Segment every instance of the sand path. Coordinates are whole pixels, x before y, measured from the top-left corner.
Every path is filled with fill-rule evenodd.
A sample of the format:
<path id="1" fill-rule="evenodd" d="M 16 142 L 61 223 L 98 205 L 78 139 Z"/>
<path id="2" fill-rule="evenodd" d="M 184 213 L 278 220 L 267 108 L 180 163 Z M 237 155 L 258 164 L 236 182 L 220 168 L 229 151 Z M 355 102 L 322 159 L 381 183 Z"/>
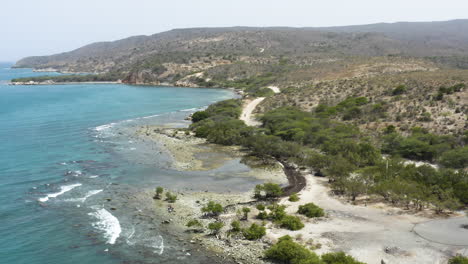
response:
<path id="1" fill-rule="evenodd" d="M 259 104 L 266 98 L 264 97 L 260 97 L 253 100 L 246 100 L 241 113 L 240 120 L 244 121 L 246 125 L 251 126 L 258 126 L 262 124 L 254 118 L 253 112 L 257 106 Z M 272 90 L 275 93 L 280 93 L 280 89 L 278 87 L 274 86 L 269 86 L 268 88 Z"/>

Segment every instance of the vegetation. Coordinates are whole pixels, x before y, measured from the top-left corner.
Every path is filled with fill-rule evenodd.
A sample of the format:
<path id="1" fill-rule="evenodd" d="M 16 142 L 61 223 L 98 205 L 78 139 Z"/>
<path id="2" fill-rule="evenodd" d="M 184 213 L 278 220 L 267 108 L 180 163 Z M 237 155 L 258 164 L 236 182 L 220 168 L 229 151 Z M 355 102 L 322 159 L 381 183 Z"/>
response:
<path id="1" fill-rule="evenodd" d="M 67 75 L 47 76 L 29 77 L 12 79 L 11 82 L 43 82 L 51 80 L 58 83 L 71 82 L 114 82 L 124 78 L 120 73 L 108 73 L 106 74 L 102 74 L 96 75 L 92 74 L 86 75 Z"/>
<path id="2" fill-rule="evenodd" d="M 205 137 L 210 141 L 229 145 L 233 144 L 243 146 L 250 150 L 252 154 L 265 159 L 275 158 L 290 161 L 302 166 L 307 166 L 330 178 L 335 193 L 347 195 L 354 201 L 361 194 L 378 194 L 391 203 L 419 210 L 430 205 L 439 212 L 468 204 L 468 179 L 467 172 L 459 169 L 467 166 L 467 153 L 464 141 L 449 135 L 442 136 L 430 133 L 425 129 L 414 127 L 408 137 L 398 133 L 394 126 L 389 126 L 373 140 L 363 133 L 354 125 L 332 119 L 350 113 L 350 109 L 359 108 L 369 105 L 369 100 L 364 97 L 350 97 L 334 106 L 319 105 L 314 112 L 304 112 L 292 107 L 281 107 L 265 113 L 261 118 L 263 124 L 262 128 L 247 127 L 237 119 L 240 105 L 235 99 L 213 105 L 208 108 L 209 117 L 191 125 L 197 135 Z M 281 187 L 275 184 L 267 183 L 255 187 L 254 194 L 257 199 L 274 199 L 282 195 Z M 399 157 L 437 162 L 447 168 L 437 170 L 429 166 L 418 167 L 404 163 Z M 258 214 L 257 219 L 272 218 L 278 211 L 268 214 L 262 212 Z M 383 159 L 381 153 L 390 155 L 388 159 Z M 221 117 L 215 113 L 223 113 Z"/>
<path id="3" fill-rule="evenodd" d="M 243 234 L 246 239 L 249 240 L 257 240 L 261 238 L 265 235 L 266 235 L 266 228 L 257 224 L 253 223 L 250 227 L 243 230 Z"/>
<path id="4" fill-rule="evenodd" d="M 288 200 L 291 202 L 296 202 L 300 200 L 300 199 L 297 193 L 292 193 L 294 194 L 291 194 Z"/>
<path id="5" fill-rule="evenodd" d="M 299 217 L 288 215 L 286 215 L 282 217 L 283 218 L 279 221 L 280 223 L 280 227 L 290 230 L 294 231 L 302 229 L 304 226 L 304 225 L 300 219 Z"/>
<path id="6" fill-rule="evenodd" d="M 394 96 L 396 95 L 400 95 L 406 92 L 406 86 L 404 85 L 400 85 L 398 86 L 392 91 L 392 95 Z"/>
<path id="7" fill-rule="evenodd" d="M 242 208 L 243 216 L 243 220 L 248 220 L 248 212 L 249 214 L 251 210 L 249 209 L 251 208 L 245 207 Z"/>
<path id="8" fill-rule="evenodd" d="M 209 201 L 207 205 L 202 208 L 201 211 L 205 213 L 208 216 L 215 217 L 220 215 L 223 211 L 224 210 L 221 204 L 213 202 L 214 201 Z"/>
<path id="9" fill-rule="evenodd" d="M 169 203 L 173 203 L 176 202 L 177 198 L 177 195 L 173 194 L 169 192 L 166 192 L 166 199 Z"/>
<path id="10" fill-rule="evenodd" d="M 199 231 L 203 228 L 203 224 L 198 220 L 196 219 L 192 219 L 187 222 L 186 226 L 193 229 L 193 231 Z"/>
<path id="11" fill-rule="evenodd" d="M 305 263 L 317 264 L 321 263 L 320 258 L 314 253 L 310 251 L 303 246 L 293 241 L 293 239 L 289 236 L 284 236 L 279 239 L 279 241 L 265 252 L 265 257 L 270 260 L 288 264 Z"/>
<path id="12" fill-rule="evenodd" d="M 347 255 L 343 252 L 336 252 L 332 253 L 328 253 L 321 256 L 322 260 L 325 264 L 363 264 L 363 263 L 356 260 L 352 257 L 348 255 Z"/>
<path id="13" fill-rule="evenodd" d="M 241 226 L 240 221 L 236 221 L 238 220 L 234 221 L 231 224 L 231 228 L 230 232 L 234 233 L 238 233 L 238 232 L 242 231 L 242 230 Z"/>
<path id="14" fill-rule="evenodd" d="M 163 187 L 157 187 L 155 190 L 155 194 L 154 199 L 161 199 L 161 194 L 162 194 L 164 190 Z"/>
<path id="15" fill-rule="evenodd" d="M 301 214 L 302 214 L 310 218 L 319 217 L 321 217 L 325 215 L 323 209 L 312 203 L 310 203 L 303 205 L 299 206 L 298 213 Z"/>
<path id="16" fill-rule="evenodd" d="M 293 241 L 293 239 L 289 236 L 285 236 L 280 238 L 278 242 L 267 250 L 266 249 L 265 257 L 270 260 L 275 261 L 279 263 L 292 264 L 364 264 L 357 261 L 350 256 L 348 256 L 341 252 L 335 253 L 331 253 L 325 254 L 320 257 L 303 246 Z"/>
<path id="17" fill-rule="evenodd" d="M 278 184 L 270 183 L 266 183 L 264 184 L 256 185 L 254 191 L 254 197 L 258 199 L 272 199 L 280 197 L 283 193 L 283 192 L 281 188 Z"/>
<path id="18" fill-rule="evenodd" d="M 224 223 L 219 221 L 211 223 L 208 226 L 208 228 L 211 232 L 212 235 L 217 235 L 224 226 Z"/>
<path id="19" fill-rule="evenodd" d="M 448 261 L 448 264 L 468 264 L 468 257 L 461 256 L 457 256 L 452 258 Z"/>

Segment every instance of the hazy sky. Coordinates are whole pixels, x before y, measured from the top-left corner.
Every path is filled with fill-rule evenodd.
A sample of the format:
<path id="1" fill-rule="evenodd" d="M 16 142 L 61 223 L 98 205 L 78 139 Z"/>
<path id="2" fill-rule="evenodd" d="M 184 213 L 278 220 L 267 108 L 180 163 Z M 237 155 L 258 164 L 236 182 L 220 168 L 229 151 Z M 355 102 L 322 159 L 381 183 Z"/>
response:
<path id="1" fill-rule="evenodd" d="M 436 21 L 463 18 L 468 18 L 468 0 L 394 0 L 390 1 L 374 0 L 233 0 L 226 1 L 220 0 L 47 0 L 2 0 L 0 7 L 0 61 L 13 61 L 29 55 L 46 55 L 71 50 L 93 42 L 114 40 L 135 35 L 148 35 L 175 28 L 233 26 L 293 26 L 297 27 L 330 26 L 405 21 Z"/>

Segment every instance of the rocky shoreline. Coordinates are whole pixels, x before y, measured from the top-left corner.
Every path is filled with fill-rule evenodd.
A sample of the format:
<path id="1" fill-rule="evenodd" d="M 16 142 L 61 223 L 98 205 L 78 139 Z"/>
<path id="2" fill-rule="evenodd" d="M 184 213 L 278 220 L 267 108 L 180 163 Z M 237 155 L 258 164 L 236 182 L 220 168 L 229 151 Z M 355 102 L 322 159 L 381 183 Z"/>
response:
<path id="1" fill-rule="evenodd" d="M 239 211 L 246 206 L 254 207 L 259 201 L 253 199 L 253 192 L 233 193 L 195 192 L 187 190 L 175 192 L 179 198 L 174 204 L 163 200 L 154 199 L 154 205 L 164 224 L 174 227 L 174 230 L 184 230 L 191 235 L 190 244 L 199 246 L 221 258 L 227 261 L 231 260 L 237 263 L 267 263 L 263 258 L 265 249 L 269 248 L 277 240 L 266 237 L 260 240 L 252 241 L 243 239 L 241 234 L 229 235 L 230 223 L 236 220 L 240 220 Z M 210 170 L 218 167 L 223 163 L 232 158 L 245 158 L 246 154 L 238 147 L 227 147 L 207 143 L 204 139 L 196 138 L 186 130 L 167 127 L 146 125 L 137 130 L 136 136 L 148 138 L 159 143 L 164 151 L 170 153 L 173 159 L 172 165 L 174 169 L 185 171 L 196 171 Z M 253 168 L 246 176 L 253 177 L 264 181 L 282 184 L 285 192 L 284 197 L 305 187 L 305 178 L 298 168 L 285 162 L 278 162 L 265 166 L 254 159 L 245 161 Z M 186 227 L 187 222 L 195 218 L 206 226 L 215 219 L 204 217 L 200 209 L 211 200 L 222 205 L 225 209 L 217 220 L 226 223 L 217 237 L 212 235 L 206 230 L 197 232 Z M 263 224 L 260 220 L 254 219 L 253 215 L 259 212 L 252 207 L 249 221 L 241 221 L 243 228 L 252 223 Z M 217 155 L 208 157 L 209 162 L 200 154 L 206 154 L 215 151 Z M 149 191 L 145 195 L 155 195 Z M 271 222 L 266 228 L 272 228 Z"/>

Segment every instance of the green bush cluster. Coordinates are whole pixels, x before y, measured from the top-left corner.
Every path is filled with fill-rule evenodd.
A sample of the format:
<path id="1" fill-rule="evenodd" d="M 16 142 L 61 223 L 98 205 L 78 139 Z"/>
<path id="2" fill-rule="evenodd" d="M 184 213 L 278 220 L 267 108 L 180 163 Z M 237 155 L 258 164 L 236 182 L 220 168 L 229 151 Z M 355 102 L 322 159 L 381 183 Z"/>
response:
<path id="1" fill-rule="evenodd" d="M 313 203 L 307 203 L 307 204 L 299 206 L 298 213 L 301 214 L 302 214 L 310 218 L 317 217 L 321 217 L 325 215 L 324 210 Z"/>
<path id="2" fill-rule="evenodd" d="M 264 184 L 260 184 L 255 186 L 254 193 L 254 197 L 258 199 L 272 199 L 280 197 L 283 193 L 283 191 L 279 185 L 278 184 L 270 183 L 266 183 Z"/>
<path id="3" fill-rule="evenodd" d="M 265 235 L 266 235 L 266 228 L 257 224 L 253 223 L 250 227 L 243 230 L 242 230 L 244 237 L 248 240 L 257 240 L 261 238 Z"/>
<path id="4" fill-rule="evenodd" d="M 347 255 L 342 252 L 325 254 L 320 257 L 303 246 L 293 241 L 293 239 L 289 236 L 285 236 L 280 238 L 278 242 L 267 250 L 265 252 L 265 256 L 267 259 L 281 263 L 290 264 L 364 264 Z"/>
<path id="5" fill-rule="evenodd" d="M 286 215 L 284 216 L 283 216 L 281 220 L 279 220 L 280 227 L 283 228 L 294 231 L 302 229 L 304 226 L 304 225 L 300 219 L 300 218 L 296 216 Z"/>
<path id="6" fill-rule="evenodd" d="M 210 216 L 219 216 L 223 211 L 224 210 L 222 205 L 218 203 L 212 202 L 214 201 L 209 201 L 206 206 L 202 207 L 201 211 L 207 215 Z"/>
<path id="7" fill-rule="evenodd" d="M 435 97 L 436 100 L 442 100 L 445 94 L 451 94 L 453 93 L 462 91 L 466 86 L 466 85 L 462 83 L 449 87 L 440 87 L 438 92 L 436 96 Z"/>
<path id="8" fill-rule="evenodd" d="M 406 158 L 416 160 L 421 160 L 433 162 L 438 160 L 442 161 L 444 166 L 455 168 L 462 168 L 467 166 L 468 154 L 465 148 L 459 145 L 456 138 L 450 135 L 438 135 L 430 133 L 426 130 L 421 128 L 416 127 L 412 129 L 411 135 L 404 137 L 395 132 L 386 134 L 382 139 L 383 143 L 382 148 L 382 152 L 393 155 L 397 155 Z M 460 154 L 460 157 L 451 161 L 450 158 L 453 158 L 455 154 Z"/>

